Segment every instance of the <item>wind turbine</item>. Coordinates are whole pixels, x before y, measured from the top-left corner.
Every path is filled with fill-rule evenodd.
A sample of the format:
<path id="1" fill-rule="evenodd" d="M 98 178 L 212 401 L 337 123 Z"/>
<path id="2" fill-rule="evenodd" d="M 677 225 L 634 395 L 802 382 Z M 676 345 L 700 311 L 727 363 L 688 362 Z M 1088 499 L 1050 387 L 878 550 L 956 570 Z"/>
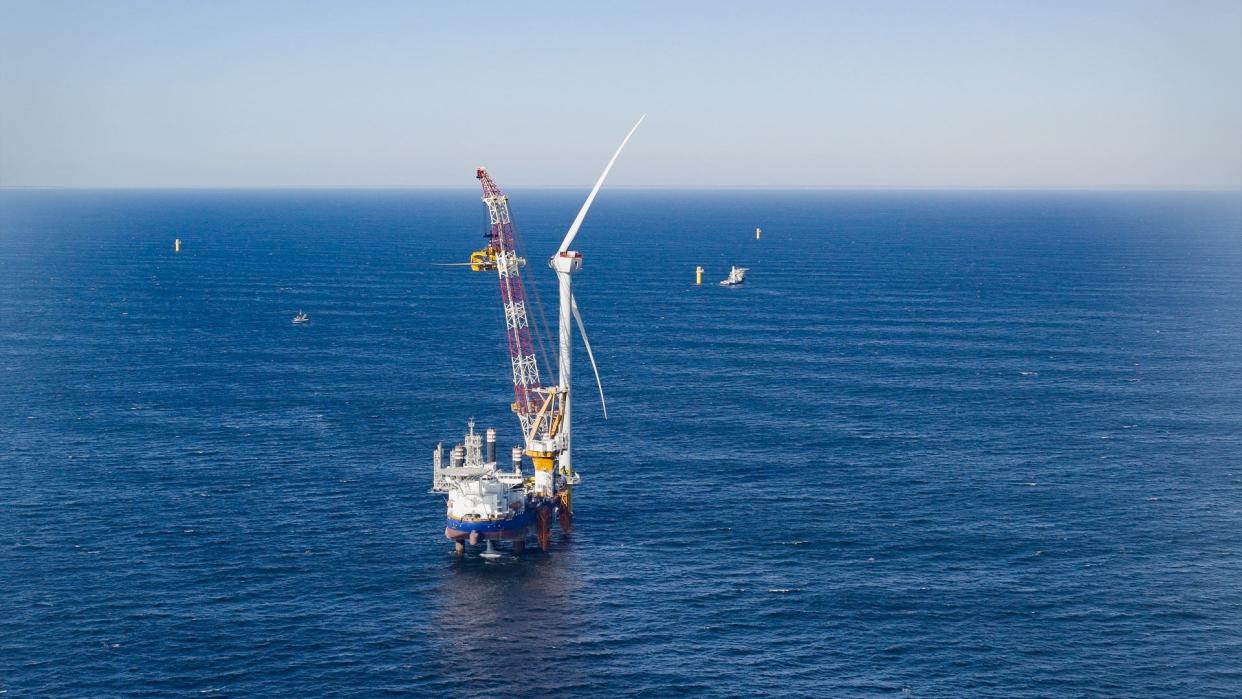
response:
<path id="1" fill-rule="evenodd" d="M 559 336 L 558 381 L 564 390 L 562 428 L 566 443 L 559 459 L 563 473 L 572 473 L 572 422 L 571 415 L 572 393 L 572 331 L 570 319 L 576 322 L 594 372 L 605 418 L 607 417 L 606 403 L 596 364 L 579 310 L 572 292 L 572 275 L 582 269 L 582 255 L 570 248 L 595 198 L 620 154 L 646 115 L 643 115 L 629 131 L 604 169 L 567 232 L 555 255 L 550 261 L 550 266 L 557 272 L 559 295 L 559 315 L 558 324 Z"/>
<path id="2" fill-rule="evenodd" d="M 568 230 L 556 253 L 549 261 L 549 265 L 556 273 L 558 281 L 559 310 L 558 319 L 558 385 L 556 389 L 560 404 L 557 417 L 559 424 L 552 439 L 533 439 L 527 445 L 536 463 L 535 492 L 556 502 L 563 531 L 569 529 L 572 515 L 572 485 L 578 480 L 572 466 L 572 336 L 575 323 L 580 334 L 594 373 L 605 418 L 607 418 L 606 401 L 591 347 L 572 289 L 573 275 L 582 269 L 582 254 L 570 249 L 592 204 L 620 154 L 646 115 L 643 115 L 629 131 L 605 167 Z M 557 472 L 562 478 L 556 479 L 550 471 L 552 453 L 557 455 Z M 540 529 L 546 531 L 546 522 L 540 521 Z M 540 465 L 544 465 L 548 472 L 540 473 Z M 556 488 L 559 479 L 564 484 L 562 488 Z"/>

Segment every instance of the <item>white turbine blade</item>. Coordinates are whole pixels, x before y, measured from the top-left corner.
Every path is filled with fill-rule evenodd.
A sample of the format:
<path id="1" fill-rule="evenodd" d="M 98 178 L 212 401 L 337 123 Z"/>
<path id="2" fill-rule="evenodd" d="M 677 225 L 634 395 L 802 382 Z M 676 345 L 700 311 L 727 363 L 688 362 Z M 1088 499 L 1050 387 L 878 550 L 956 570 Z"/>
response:
<path id="1" fill-rule="evenodd" d="M 589 341 L 576 303 L 576 299 L 571 294 L 571 310 L 579 330 L 594 373 L 601 400 L 601 404 L 604 418 L 607 419 L 607 412 L 606 403 L 599 374 Z"/>
<path id="2" fill-rule="evenodd" d="M 632 128 L 620 145 L 603 171 L 573 222 L 557 252 L 562 253 L 568 250 L 582 223 L 593 201 L 618 157 L 630 138 L 645 118 L 645 113 Z"/>

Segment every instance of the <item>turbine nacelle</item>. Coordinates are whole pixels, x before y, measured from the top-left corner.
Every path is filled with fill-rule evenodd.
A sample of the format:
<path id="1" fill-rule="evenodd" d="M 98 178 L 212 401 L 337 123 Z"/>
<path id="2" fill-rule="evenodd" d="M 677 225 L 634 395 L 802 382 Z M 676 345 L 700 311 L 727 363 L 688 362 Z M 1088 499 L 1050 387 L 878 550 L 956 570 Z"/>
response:
<path id="1" fill-rule="evenodd" d="M 582 267 L 582 255 L 575 251 L 565 251 L 558 253 L 549 260 L 549 266 L 559 274 L 571 274 L 580 271 Z"/>

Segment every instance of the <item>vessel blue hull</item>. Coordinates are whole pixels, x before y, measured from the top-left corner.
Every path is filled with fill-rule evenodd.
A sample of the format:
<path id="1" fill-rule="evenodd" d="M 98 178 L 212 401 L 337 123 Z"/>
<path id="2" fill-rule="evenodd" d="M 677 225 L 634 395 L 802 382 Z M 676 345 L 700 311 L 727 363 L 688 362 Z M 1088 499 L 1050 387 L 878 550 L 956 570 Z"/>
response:
<path id="1" fill-rule="evenodd" d="M 473 534 L 478 540 L 491 539 L 520 539 L 525 537 L 534 521 L 534 510 L 527 510 L 505 520 L 469 521 L 446 518 L 445 537 L 454 540 L 470 539 Z"/>

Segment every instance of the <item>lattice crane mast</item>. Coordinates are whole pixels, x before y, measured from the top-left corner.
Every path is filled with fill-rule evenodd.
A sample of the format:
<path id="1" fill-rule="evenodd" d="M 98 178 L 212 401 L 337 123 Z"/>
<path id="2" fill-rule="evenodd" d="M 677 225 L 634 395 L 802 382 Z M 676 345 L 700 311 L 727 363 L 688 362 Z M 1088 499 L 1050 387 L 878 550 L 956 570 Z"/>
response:
<path id="1" fill-rule="evenodd" d="M 490 219 L 490 246 L 494 257 L 505 320 L 515 398 L 512 408 L 519 418 L 524 436 L 529 440 L 541 409 L 546 411 L 550 393 L 542 387 L 534 340 L 532 336 L 524 283 L 521 276 L 522 259 L 517 256 L 516 237 L 507 196 L 483 168 L 479 168 L 476 175 L 481 184 L 483 195 L 482 199 L 488 208 Z"/>

